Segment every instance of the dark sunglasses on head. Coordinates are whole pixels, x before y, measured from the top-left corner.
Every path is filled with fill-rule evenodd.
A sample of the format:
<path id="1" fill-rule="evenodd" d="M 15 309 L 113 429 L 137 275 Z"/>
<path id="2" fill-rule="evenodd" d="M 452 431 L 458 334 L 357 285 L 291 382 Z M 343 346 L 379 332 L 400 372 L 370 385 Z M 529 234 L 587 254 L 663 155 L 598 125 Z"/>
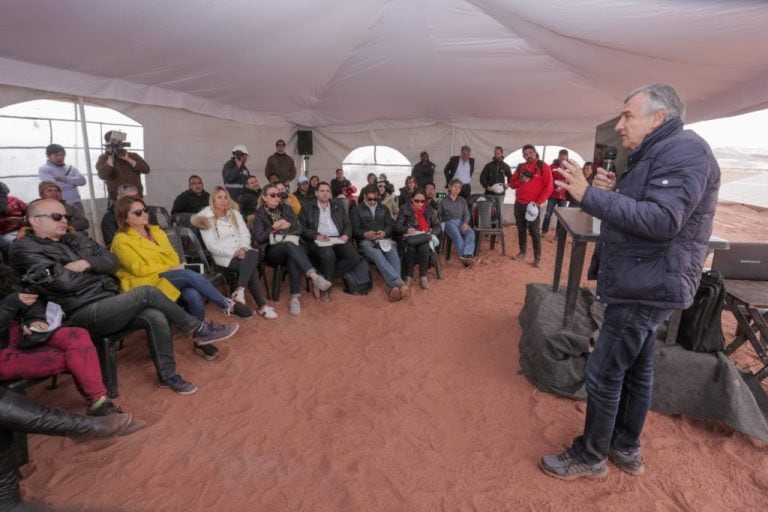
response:
<path id="1" fill-rule="evenodd" d="M 33 217 L 50 217 L 53 221 L 58 222 L 64 219 L 68 222 L 71 222 L 72 216 L 68 214 L 52 213 L 48 213 L 46 214 L 38 214 Z"/>
<path id="2" fill-rule="evenodd" d="M 139 209 L 129 212 L 132 214 L 137 217 L 141 217 L 143 214 L 147 214 L 148 213 L 148 209 L 146 208 L 141 208 L 143 209 Z"/>

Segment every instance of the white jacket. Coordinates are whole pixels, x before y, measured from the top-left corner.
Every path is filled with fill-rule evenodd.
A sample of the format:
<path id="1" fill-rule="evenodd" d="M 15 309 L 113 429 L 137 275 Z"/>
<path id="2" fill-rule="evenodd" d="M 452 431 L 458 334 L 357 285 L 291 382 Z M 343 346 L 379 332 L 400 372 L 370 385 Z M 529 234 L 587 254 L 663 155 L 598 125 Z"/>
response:
<path id="1" fill-rule="evenodd" d="M 239 211 L 232 209 L 228 211 L 226 218 L 216 218 L 211 207 L 207 207 L 192 217 L 191 223 L 200 230 L 205 245 L 214 258 L 216 264 L 222 267 L 228 267 L 236 251 L 242 247 L 251 248 L 251 235 L 243 218 Z"/>

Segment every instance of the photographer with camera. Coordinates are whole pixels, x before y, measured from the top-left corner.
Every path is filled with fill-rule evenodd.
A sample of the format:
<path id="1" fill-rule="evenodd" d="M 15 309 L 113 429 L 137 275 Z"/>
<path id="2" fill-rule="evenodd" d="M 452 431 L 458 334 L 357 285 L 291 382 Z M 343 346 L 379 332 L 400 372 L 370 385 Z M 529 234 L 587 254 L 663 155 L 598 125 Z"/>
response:
<path id="1" fill-rule="evenodd" d="M 117 198 L 117 187 L 122 184 L 130 184 L 136 186 L 142 196 L 143 190 L 140 174 L 149 174 L 151 168 L 142 157 L 132 152 L 127 152 L 126 147 L 130 147 L 130 143 L 126 142 L 126 134 L 116 130 L 110 130 L 104 135 L 105 143 L 105 151 L 99 158 L 96 164 L 96 168 L 99 176 L 107 185 L 109 201 L 110 206 Z"/>
<path id="2" fill-rule="evenodd" d="M 240 194 L 248 179 L 251 175 L 248 169 L 245 165 L 249 156 L 248 150 L 244 145 L 238 144 L 232 148 L 232 156 L 224 165 L 222 171 L 223 182 L 232 199 L 236 202 L 239 200 Z"/>
<path id="3" fill-rule="evenodd" d="M 533 241 L 534 255 L 533 265 L 537 268 L 541 266 L 541 253 L 540 210 L 551 194 L 553 189 L 553 177 L 551 167 L 540 160 L 534 145 L 526 144 L 523 148 L 523 155 L 526 162 L 519 165 L 509 180 L 510 187 L 516 190 L 516 197 L 514 207 L 514 212 L 518 233 L 520 252 L 512 259 L 521 260 L 526 258 L 527 238 L 527 232 L 530 232 Z"/>

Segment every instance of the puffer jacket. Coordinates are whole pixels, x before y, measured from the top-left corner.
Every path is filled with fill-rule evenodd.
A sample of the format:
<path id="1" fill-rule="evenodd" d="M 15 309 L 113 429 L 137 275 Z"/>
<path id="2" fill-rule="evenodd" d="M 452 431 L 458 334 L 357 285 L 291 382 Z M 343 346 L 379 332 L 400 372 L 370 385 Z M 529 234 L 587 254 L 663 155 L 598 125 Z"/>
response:
<path id="1" fill-rule="evenodd" d="M 602 220 L 601 231 L 590 268 L 589 277 L 597 280 L 597 299 L 606 303 L 626 303 L 635 302 L 660 308 L 685 309 L 691 305 L 700 280 L 715 212 L 720 181 L 720 169 L 707 143 L 694 132 L 683 130 L 683 123 L 678 117 L 664 123 L 648 135 L 629 157 L 628 167 L 614 192 L 588 187 L 581 204 L 584 211 Z"/>
<path id="2" fill-rule="evenodd" d="M 251 236 L 245 221 L 239 211 L 233 208 L 229 209 L 225 218 L 216 218 L 211 207 L 207 207 L 198 214 L 191 217 L 191 224 L 200 230 L 201 235 L 206 247 L 213 257 L 217 266 L 228 267 L 236 251 L 243 247 L 251 248 Z"/>
<path id="3" fill-rule="evenodd" d="M 118 267 L 117 258 L 106 249 L 83 234 L 79 233 L 67 233 L 58 241 L 38 238 L 30 230 L 14 242 L 9 251 L 11 265 L 19 274 L 23 274 L 33 267 L 46 267 L 50 269 L 52 277 L 51 281 L 35 287 L 34 293 L 40 293 L 44 299 L 58 303 L 68 316 L 81 307 L 102 299 L 112 297 L 119 293 L 119 286 L 114 274 Z M 86 272 L 76 272 L 65 269 L 63 265 L 81 259 L 86 260 L 91 266 Z"/>

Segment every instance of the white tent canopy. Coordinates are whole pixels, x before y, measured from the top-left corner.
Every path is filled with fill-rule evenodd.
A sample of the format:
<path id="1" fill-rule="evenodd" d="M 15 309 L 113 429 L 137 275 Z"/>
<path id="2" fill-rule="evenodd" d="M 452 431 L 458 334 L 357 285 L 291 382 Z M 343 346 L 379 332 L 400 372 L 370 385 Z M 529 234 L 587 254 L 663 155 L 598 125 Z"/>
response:
<path id="1" fill-rule="evenodd" d="M 316 160 L 327 177 L 349 151 L 366 144 L 391 144 L 414 162 L 420 149 L 427 149 L 439 166 L 464 143 L 474 144 L 475 155 L 483 162 L 496 143 L 517 147 L 525 142 L 566 145 L 589 157 L 595 125 L 615 116 L 626 93 L 638 85 L 661 80 L 676 85 L 687 104 L 689 122 L 748 112 L 768 106 L 768 4 L 755 1 L 695 1 L 419 0 L 284 0 L 278 3 L 243 0 L 135 0 L 129 3 L 31 0 L 5 0 L 2 5 L 0 40 L 0 106 L 24 99 L 43 97 L 80 97 L 116 108 L 145 125 L 147 160 L 169 172 L 216 171 L 234 144 L 242 141 L 265 160 L 278 136 L 289 140 L 297 127 L 314 129 Z"/>

